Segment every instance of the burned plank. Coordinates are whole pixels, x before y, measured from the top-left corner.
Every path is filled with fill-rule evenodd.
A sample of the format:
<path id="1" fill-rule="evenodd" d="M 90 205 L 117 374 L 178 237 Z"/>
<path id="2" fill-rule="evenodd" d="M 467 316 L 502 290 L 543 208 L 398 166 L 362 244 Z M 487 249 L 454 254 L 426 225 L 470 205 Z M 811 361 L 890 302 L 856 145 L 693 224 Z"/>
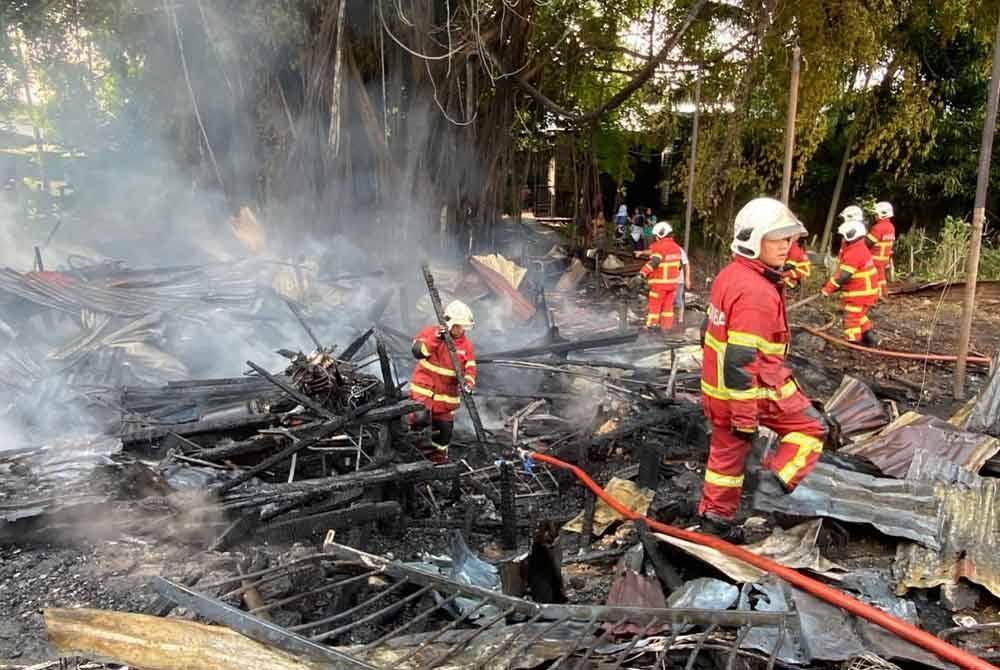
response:
<path id="1" fill-rule="evenodd" d="M 559 354 L 582 350 L 607 347 L 634 342 L 638 337 L 638 331 L 632 333 L 558 343 L 540 346 L 488 353 L 477 357 L 477 364 L 489 363 L 498 360 L 525 358 L 550 354 Z"/>
<path id="2" fill-rule="evenodd" d="M 316 535 L 330 529 L 340 529 L 369 522 L 400 517 L 401 508 L 398 502 L 388 501 L 377 503 L 362 503 L 345 509 L 333 510 L 270 523 L 258 529 L 254 536 L 272 542 L 291 542 Z"/>
<path id="3" fill-rule="evenodd" d="M 278 387 L 302 406 L 327 419 L 335 421 L 340 418 L 332 412 L 304 394 L 299 392 L 291 386 L 265 370 L 251 361 L 247 360 L 246 365 L 259 375 L 274 385 Z"/>

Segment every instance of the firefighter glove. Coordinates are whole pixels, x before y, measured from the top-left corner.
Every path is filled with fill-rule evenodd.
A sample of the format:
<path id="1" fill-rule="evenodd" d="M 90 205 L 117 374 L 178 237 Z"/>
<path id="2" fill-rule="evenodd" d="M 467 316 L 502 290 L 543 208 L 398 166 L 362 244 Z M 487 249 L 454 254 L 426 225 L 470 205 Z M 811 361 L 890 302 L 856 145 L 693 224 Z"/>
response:
<path id="1" fill-rule="evenodd" d="M 469 382 L 467 382 L 463 385 L 464 389 L 467 394 L 472 394 L 474 391 L 474 384 Z"/>
<path id="2" fill-rule="evenodd" d="M 628 281 L 628 287 L 632 290 L 637 292 L 641 292 L 644 288 L 646 284 L 646 278 L 641 274 L 636 275 Z"/>
<path id="3" fill-rule="evenodd" d="M 445 340 L 445 334 L 447 331 L 446 327 L 440 326 L 437 331 L 437 338 L 441 340 Z"/>

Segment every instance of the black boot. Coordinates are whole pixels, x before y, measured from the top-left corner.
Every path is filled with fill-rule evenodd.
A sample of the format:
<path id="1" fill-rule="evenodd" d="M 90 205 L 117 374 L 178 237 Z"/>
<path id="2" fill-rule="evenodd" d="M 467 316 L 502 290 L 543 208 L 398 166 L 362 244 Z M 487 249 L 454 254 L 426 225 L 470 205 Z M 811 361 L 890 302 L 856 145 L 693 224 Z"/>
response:
<path id="1" fill-rule="evenodd" d="M 878 338 L 874 334 L 872 330 L 868 330 L 862 334 L 861 343 L 865 346 L 871 348 L 879 348 L 880 343 Z"/>
<path id="2" fill-rule="evenodd" d="M 737 526 L 732 520 L 726 519 L 710 513 L 698 517 L 699 525 L 699 532 L 708 535 L 712 535 L 733 544 L 742 544 L 746 542 L 742 527 Z"/>

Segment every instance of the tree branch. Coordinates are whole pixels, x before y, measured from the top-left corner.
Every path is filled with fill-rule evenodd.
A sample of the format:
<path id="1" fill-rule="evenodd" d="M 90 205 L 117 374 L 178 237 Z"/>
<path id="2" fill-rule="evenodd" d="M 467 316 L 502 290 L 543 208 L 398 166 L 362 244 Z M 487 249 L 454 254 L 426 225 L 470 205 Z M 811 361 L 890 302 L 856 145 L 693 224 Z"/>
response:
<path id="1" fill-rule="evenodd" d="M 621 90 L 595 109 L 585 113 L 579 114 L 559 105 L 546 96 L 538 89 L 519 75 L 513 77 L 517 84 L 545 108 L 575 124 L 584 124 L 595 120 L 626 102 L 628 98 L 652 77 L 656 70 L 667 58 L 708 0 L 697 0 L 677 29 L 667 40 L 661 49 Z M 488 54 L 491 59 L 499 63 L 495 56 Z"/>

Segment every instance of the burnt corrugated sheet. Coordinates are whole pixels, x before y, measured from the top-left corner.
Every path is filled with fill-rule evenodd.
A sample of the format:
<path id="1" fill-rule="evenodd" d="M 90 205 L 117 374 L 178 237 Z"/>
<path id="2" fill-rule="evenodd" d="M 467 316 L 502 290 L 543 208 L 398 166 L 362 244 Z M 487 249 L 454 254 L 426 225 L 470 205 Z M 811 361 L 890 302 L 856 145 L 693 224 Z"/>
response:
<path id="1" fill-rule="evenodd" d="M 879 429 L 889 423 L 889 415 L 885 408 L 868 385 L 854 377 L 844 376 L 840 386 L 825 404 L 827 412 L 835 418 L 841 429 L 842 435 L 845 437 Z"/>
<path id="2" fill-rule="evenodd" d="M 906 477 L 916 450 L 921 449 L 938 458 L 961 466 L 972 471 L 978 471 L 986 461 L 1000 450 L 1000 440 L 981 434 L 964 431 L 941 419 L 912 412 L 908 412 L 874 436 L 857 444 L 845 446 L 839 451 L 867 459 L 887 475 L 899 478 Z"/>
<path id="3" fill-rule="evenodd" d="M 798 486 L 791 494 L 785 494 L 772 477 L 763 477 L 754 494 L 753 503 L 755 509 L 767 512 L 776 512 L 805 517 L 823 516 L 850 522 L 871 524 L 885 534 L 908 539 L 937 548 L 941 522 L 940 501 L 934 494 L 933 483 L 874 477 L 837 468 L 821 462 Z"/>
<path id="4" fill-rule="evenodd" d="M 909 587 L 926 588 L 955 583 L 963 577 L 988 589 L 996 596 L 1000 597 L 1000 526 L 1000 480 L 982 477 L 922 450 L 917 450 L 906 478 L 915 484 L 933 483 L 935 494 L 941 501 L 943 521 L 940 548 L 935 549 L 917 544 L 901 544 L 897 549 L 893 575 L 897 582 L 897 592 L 902 593 Z"/>

